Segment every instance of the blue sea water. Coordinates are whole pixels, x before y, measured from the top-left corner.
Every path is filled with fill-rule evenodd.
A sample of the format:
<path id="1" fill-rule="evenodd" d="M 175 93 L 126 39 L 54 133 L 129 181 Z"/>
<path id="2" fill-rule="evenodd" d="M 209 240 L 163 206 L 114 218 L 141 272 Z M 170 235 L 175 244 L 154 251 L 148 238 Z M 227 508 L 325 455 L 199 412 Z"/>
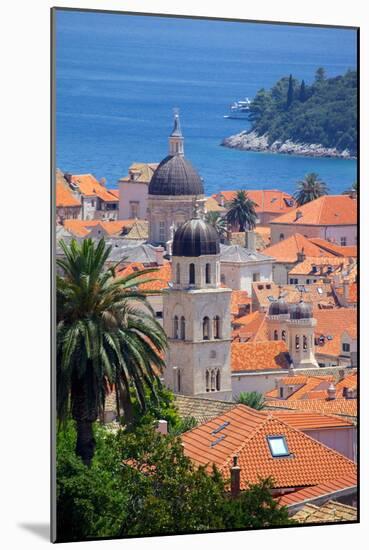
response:
<path id="1" fill-rule="evenodd" d="M 99 13 L 58 11 L 56 18 L 56 135 L 57 167 L 73 173 L 93 172 L 98 178 L 106 177 L 108 186 L 115 186 L 118 179 L 127 173 L 128 166 L 133 162 L 159 162 L 167 153 L 167 137 L 172 128 L 172 108 L 179 107 L 185 142 L 185 153 L 204 179 L 206 194 L 232 188 L 276 188 L 292 192 L 297 181 L 309 172 L 317 172 L 328 185 L 331 193 L 340 193 L 356 180 L 356 160 L 319 159 L 263 153 L 244 152 L 220 147 L 222 138 L 245 129 L 246 121 L 225 119 L 229 104 L 246 96 L 253 97 L 260 88 L 269 88 L 278 78 L 290 74 L 311 83 L 317 68 L 323 66 L 330 77 L 356 67 L 356 31 L 339 29 L 139 16 Z"/>

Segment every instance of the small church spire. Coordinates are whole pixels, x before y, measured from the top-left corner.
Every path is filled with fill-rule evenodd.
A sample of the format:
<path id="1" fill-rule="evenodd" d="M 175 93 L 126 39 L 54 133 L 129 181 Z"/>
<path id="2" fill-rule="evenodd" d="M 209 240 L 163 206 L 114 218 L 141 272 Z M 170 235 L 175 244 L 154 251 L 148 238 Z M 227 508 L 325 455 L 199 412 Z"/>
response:
<path id="1" fill-rule="evenodd" d="M 184 140 L 181 129 L 179 114 L 179 108 L 173 109 L 174 115 L 174 126 L 171 134 L 169 138 L 169 154 L 172 156 L 177 155 L 184 156 Z"/>

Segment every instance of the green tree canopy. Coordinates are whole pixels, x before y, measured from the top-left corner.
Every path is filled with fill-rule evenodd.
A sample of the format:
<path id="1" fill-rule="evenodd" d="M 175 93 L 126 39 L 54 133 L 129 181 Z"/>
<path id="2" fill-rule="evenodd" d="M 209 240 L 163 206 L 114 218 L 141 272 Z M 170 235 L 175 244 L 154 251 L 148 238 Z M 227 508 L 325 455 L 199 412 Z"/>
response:
<path id="1" fill-rule="evenodd" d="M 265 400 L 263 394 L 260 393 L 255 391 L 251 391 L 253 392 L 240 392 L 240 393 L 237 398 L 237 402 L 248 406 L 254 409 L 259 410 L 260 410 L 264 408 Z"/>
<path id="2" fill-rule="evenodd" d="M 247 229 L 254 229 L 257 221 L 257 215 L 255 211 L 256 203 L 249 198 L 246 191 L 242 190 L 238 190 L 235 197 L 231 202 L 227 214 L 227 219 L 228 223 L 234 226 L 238 226 L 240 232 L 244 231 Z"/>
<path id="3" fill-rule="evenodd" d="M 147 299 L 146 293 L 138 290 L 137 286 L 142 280 L 142 275 L 153 273 L 152 269 L 133 273 L 125 277 L 115 278 L 115 267 L 106 268 L 106 264 L 111 248 L 106 246 L 103 239 L 96 246 L 90 238 L 79 244 L 73 239 L 70 245 L 60 242 L 65 257 L 56 261 L 62 274 L 57 276 L 57 414 L 61 423 L 72 415 L 77 424 L 76 452 L 88 466 L 92 458 L 95 445 L 92 426 L 104 409 L 105 398 L 110 385 L 114 384 L 116 390 L 117 410 L 123 409 L 128 423 L 133 419 L 132 404 L 129 388 L 133 388 L 141 410 L 146 410 L 145 385 L 155 394 L 155 383 L 159 381 L 157 373 L 163 369 L 164 365 L 161 353 L 166 349 L 166 337 L 163 329 L 156 320 Z"/>
<path id="4" fill-rule="evenodd" d="M 250 119 L 252 123 L 251 130 L 260 135 L 267 135 L 269 143 L 291 140 L 297 143 L 320 144 L 325 147 L 335 147 L 339 151 L 347 150 L 354 156 L 357 152 L 357 71 L 349 70 L 343 75 L 330 78 L 325 78 L 324 70 L 318 69 L 319 78 L 311 85 L 307 85 L 305 81 L 284 77 L 277 81 L 270 90 L 261 89 L 256 94 L 250 106 Z M 286 97 L 288 106 L 286 110 Z"/>
<path id="5" fill-rule="evenodd" d="M 324 182 L 320 180 L 318 175 L 315 173 L 308 173 L 304 179 L 298 182 L 296 192 L 294 193 L 294 197 L 298 206 L 301 206 L 324 195 L 328 194 L 328 187 Z"/>
<path id="6" fill-rule="evenodd" d="M 225 482 L 216 469 L 209 473 L 203 467 L 197 468 L 184 454 L 180 439 L 171 435 L 161 436 L 148 425 L 139 427 L 132 432 L 120 429 L 117 433 L 112 433 L 101 427 L 95 425 L 96 451 L 90 467 L 86 467 L 74 452 L 75 441 L 77 436 L 72 422 L 68 422 L 65 430 L 59 433 L 57 451 L 57 533 L 59 542 L 100 537 L 115 537 L 172 534 L 243 528 L 266 527 L 276 525 L 288 525 L 294 522 L 288 518 L 287 509 L 278 505 L 271 495 L 273 485 L 271 480 L 264 480 L 244 491 L 234 500 L 225 489 Z"/>

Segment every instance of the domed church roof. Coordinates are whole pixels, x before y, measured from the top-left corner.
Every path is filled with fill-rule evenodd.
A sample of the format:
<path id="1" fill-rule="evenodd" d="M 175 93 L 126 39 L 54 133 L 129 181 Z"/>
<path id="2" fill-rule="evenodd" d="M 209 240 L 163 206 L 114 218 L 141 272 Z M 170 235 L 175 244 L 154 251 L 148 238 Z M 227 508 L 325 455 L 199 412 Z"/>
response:
<path id="1" fill-rule="evenodd" d="M 190 162 L 180 155 L 169 155 L 163 159 L 153 174 L 148 190 L 148 195 L 164 195 L 177 196 L 192 195 L 196 196 L 205 194 L 202 181 L 199 175 Z"/>
<path id="2" fill-rule="evenodd" d="M 279 315 L 285 315 L 289 313 L 289 307 L 282 297 L 279 297 L 277 301 L 272 302 L 269 308 L 268 312 L 270 316 Z"/>
<path id="3" fill-rule="evenodd" d="M 148 190 L 148 195 L 186 196 L 191 195 L 195 196 L 204 194 L 203 182 L 201 178 L 189 161 L 184 158 L 184 140 L 181 129 L 178 109 L 174 109 L 174 127 L 169 138 L 169 155 L 163 159 L 153 174 Z"/>
<path id="4" fill-rule="evenodd" d="M 306 303 L 302 300 L 297 304 L 291 306 L 290 311 L 290 318 L 295 320 L 302 319 L 308 319 L 313 317 L 312 307 L 308 304 Z"/>
<path id="5" fill-rule="evenodd" d="M 216 255 L 220 253 L 219 238 L 217 231 L 214 227 L 198 217 L 195 217 L 186 222 L 178 228 L 174 235 L 173 241 L 172 252 L 172 256 L 192 257 L 196 257 L 204 255 Z"/>

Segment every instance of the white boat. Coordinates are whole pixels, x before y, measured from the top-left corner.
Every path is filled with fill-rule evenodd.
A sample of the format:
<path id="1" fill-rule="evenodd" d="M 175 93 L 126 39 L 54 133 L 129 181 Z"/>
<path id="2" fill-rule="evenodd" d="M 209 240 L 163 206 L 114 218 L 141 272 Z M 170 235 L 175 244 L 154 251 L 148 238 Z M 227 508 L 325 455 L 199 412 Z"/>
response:
<path id="1" fill-rule="evenodd" d="M 224 118 L 242 119 L 246 119 L 248 118 L 251 101 L 247 96 L 244 100 L 235 101 L 235 102 L 230 105 L 230 111 L 228 115 L 224 115 Z"/>

